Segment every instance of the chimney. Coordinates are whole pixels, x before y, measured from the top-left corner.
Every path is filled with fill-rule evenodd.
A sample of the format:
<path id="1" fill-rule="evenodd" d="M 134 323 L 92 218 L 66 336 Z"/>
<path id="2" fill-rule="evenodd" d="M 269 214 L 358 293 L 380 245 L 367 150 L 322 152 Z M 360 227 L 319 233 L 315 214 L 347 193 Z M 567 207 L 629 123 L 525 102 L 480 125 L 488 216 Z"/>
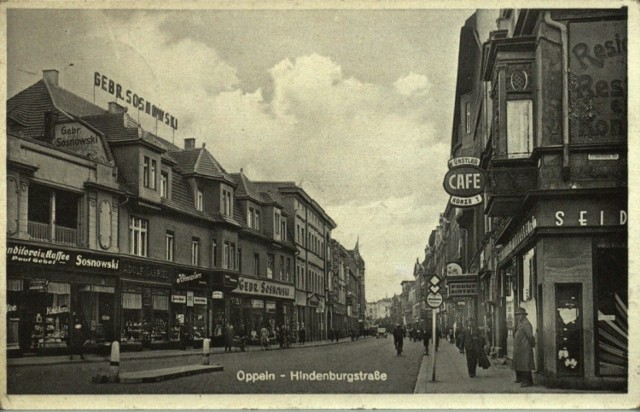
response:
<path id="1" fill-rule="evenodd" d="M 195 149 L 195 138 L 188 138 L 184 139 L 184 148 L 187 149 Z"/>
<path id="2" fill-rule="evenodd" d="M 127 112 L 127 109 L 116 102 L 109 102 L 108 105 L 108 113 L 112 114 L 123 113 Z"/>
<path id="3" fill-rule="evenodd" d="M 58 86 L 59 75 L 59 71 L 55 69 L 51 69 L 47 70 L 43 70 L 43 79 L 49 84 L 51 84 L 55 86 Z"/>

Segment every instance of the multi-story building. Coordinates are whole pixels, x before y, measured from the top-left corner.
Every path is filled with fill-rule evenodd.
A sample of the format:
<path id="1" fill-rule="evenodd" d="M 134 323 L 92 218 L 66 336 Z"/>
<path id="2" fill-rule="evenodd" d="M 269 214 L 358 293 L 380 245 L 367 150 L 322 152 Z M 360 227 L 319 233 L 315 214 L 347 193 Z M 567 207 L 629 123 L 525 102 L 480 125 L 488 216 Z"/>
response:
<path id="1" fill-rule="evenodd" d="M 228 306 L 227 294 L 237 286 L 236 256 L 215 245 L 237 244 L 237 234 L 242 225 L 233 212 L 234 182 L 204 148 L 195 149 L 189 140 L 185 151 L 141 129 L 119 104 L 111 103 L 108 112 L 60 87 L 56 70 L 44 72 L 44 79 L 9 99 L 7 115 L 11 133 L 8 156 L 10 189 L 19 182 L 25 193 L 8 190 L 8 200 L 17 207 L 16 225 L 9 228 L 8 293 L 19 316 L 11 316 L 11 328 L 22 337 L 19 343 L 20 350 L 41 352 L 66 346 L 69 325 L 76 317 L 84 324 L 90 341 L 96 345 L 107 345 L 113 340 L 120 340 L 124 350 L 178 345 L 180 328 L 196 344 L 212 332 L 214 319 Z M 215 300 L 222 293 L 222 302 Z"/>
<path id="2" fill-rule="evenodd" d="M 326 285 L 330 267 L 330 249 L 331 232 L 336 226 L 335 222 L 330 218 L 318 203 L 314 200 L 301 188 L 291 182 L 254 182 L 255 186 L 259 191 L 267 193 L 282 206 L 286 214 L 286 223 L 293 233 L 293 240 L 297 248 L 294 283 L 296 288 L 294 313 L 292 320 L 296 331 L 305 330 L 306 339 L 310 340 L 327 339 Z"/>
<path id="3" fill-rule="evenodd" d="M 536 332 L 536 370 L 548 380 L 587 385 L 626 384 L 628 373 L 627 310 L 628 306 L 627 187 L 627 9 L 603 10 L 502 10 L 500 16 L 502 25 L 486 45 L 481 80 L 490 84 L 493 118 L 482 157 L 491 183 L 484 213 L 495 220 L 495 244 L 500 247 L 495 256 L 495 283 L 499 306 L 509 328 L 513 308 L 520 306 L 526 309 Z M 501 346 L 509 348 L 509 337 L 503 328 L 496 338 Z"/>
<path id="4" fill-rule="evenodd" d="M 231 293 L 229 318 L 234 327 L 254 338 L 259 335 L 261 328 L 266 325 L 272 334 L 280 327 L 292 331 L 294 326 L 293 321 L 295 295 L 294 278 L 296 251 L 291 229 L 288 224 L 288 215 L 283 206 L 276 202 L 267 192 L 260 192 L 255 184 L 249 180 L 242 171 L 238 174 L 232 174 L 231 178 L 236 182 L 235 200 L 236 206 L 244 220 L 243 228 L 239 233 L 239 240 L 236 251 L 230 250 L 237 255 L 237 269 L 239 273 L 239 286 Z"/>
<path id="5" fill-rule="evenodd" d="M 367 306 L 364 294 L 365 263 L 359 252 L 358 241 L 353 250 L 348 250 L 336 240 L 330 240 L 332 264 L 328 286 L 328 292 L 329 300 L 328 304 L 329 316 L 328 320 L 331 330 L 349 335 L 353 332 L 363 333 Z"/>
<path id="6" fill-rule="evenodd" d="M 107 347 L 113 340 L 119 340 L 123 350 L 175 347 L 185 342 L 198 346 L 205 337 L 213 337 L 213 345 L 222 345 L 224 324 L 231 323 L 239 334 L 256 335 L 260 328 L 293 327 L 296 321 L 294 274 L 298 267 L 298 281 L 314 310 L 300 313 L 310 326 L 310 338 L 319 339 L 323 330 L 325 249 L 333 223 L 317 204 L 300 191 L 296 198 L 274 197 L 249 180 L 243 173 L 229 174 L 204 146 L 196 147 L 194 138 L 186 139 L 182 148 L 142 129 L 123 107 L 113 102 L 106 111 L 59 86 L 57 70 L 47 70 L 43 79 L 7 100 L 7 203 L 8 350 L 39 353 L 68 350 L 69 327 L 76 318 L 85 325 L 87 338 L 95 348 Z M 299 251 L 296 245 L 304 247 L 304 270 L 294 262 Z M 287 207 L 277 200 L 285 198 Z"/>
<path id="7" fill-rule="evenodd" d="M 488 180 L 484 204 L 464 209 L 448 206 L 429 242 L 424 265 L 427 270 L 445 275 L 448 300 L 445 305 L 448 323 L 475 317 L 497 356 L 513 357 L 513 313 L 516 307 L 524 307 L 536 334 L 535 360 L 537 372 L 545 382 L 597 387 L 626 385 L 628 373 L 627 302 L 628 279 L 627 218 L 627 76 L 627 13 L 625 8 L 590 10 L 481 10 L 468 19 L 461 31 L 451 150 L 451 157 L 478 157 Z"/>

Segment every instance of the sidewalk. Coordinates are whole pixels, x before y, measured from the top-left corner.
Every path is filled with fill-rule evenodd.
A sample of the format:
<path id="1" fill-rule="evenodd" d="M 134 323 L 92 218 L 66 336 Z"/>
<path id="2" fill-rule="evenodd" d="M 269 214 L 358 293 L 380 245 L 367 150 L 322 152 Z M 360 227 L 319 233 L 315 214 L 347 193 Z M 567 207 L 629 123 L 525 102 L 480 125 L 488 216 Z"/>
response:
<path id="1" fill-rule="evenodd" d="M 46 365 L 98 362 L 109 362 L 109 356 L 98 355 L 94 354 L 84 354 L 85 360 L 79 359 L 76 354 L 73 360 L 69 360 L 69 355 L 61 356 L 38 356 L 15 358 L 7 358 L 7 366 L 23 366 Z M 200 355 L 203 353 L 202 349 L 189 349 L 185 350 L 146 350 L 139 352 L 120 352 L 120 361 L 143 359 L 154 359 L 174 357 Z M 303 345 L 297 344 L 291 344 L 290 349 L 295 349 L 340 344 L 352 341 L 349 339 L 342 339 L 338 342 L 327 340 L 307 342 Z M 223 347 L 215 347 L 210 349 L 210 354 L 215 355 L 223 355 L 225 352 Z M 260 346 L 246 346 L 246 352 L 250 352 L 261 351 Z M 285 350 L 280 348 L 278 343 L 270 344 L 270 350 Z M 239 349 L 234 348 L 233 353 L 241 353 Z M 362 337 L 359 339 L 367 339 Z"/>
<path id="2" fill-rule="evenodd" d="M 548 388 L 538 384 L 531 387 L 521 387 L 519 383 L 514 383 L 515 374 L 510 366 L 501 364 L 502 362 L 492 359 L 492 366 L 487 369 L 477 368 L 475 377 L 471 379 L 468 375 L 466 360 L 466 355 L 460 353 L 457 347 L 445 340 L 441 340 L 439 350 L 436 354 L 436 381 L 432 381 L 432 370 L 433 354 L 430 346 L 430 356 L 424 356 L 414 391 L 414 393 L 492 393 L 496 394 L 505 393 L 581 393 L 585 391 Z"/>

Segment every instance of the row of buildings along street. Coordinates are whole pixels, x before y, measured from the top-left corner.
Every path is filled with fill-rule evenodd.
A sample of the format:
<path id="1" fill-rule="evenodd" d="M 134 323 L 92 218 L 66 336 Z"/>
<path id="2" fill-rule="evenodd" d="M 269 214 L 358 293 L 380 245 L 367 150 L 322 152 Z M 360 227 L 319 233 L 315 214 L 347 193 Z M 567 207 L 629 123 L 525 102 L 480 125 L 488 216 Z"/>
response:
<path id="1" fill-rule="evenodd" d="M 58 70 L 43 70 L 43 78 L 7 101 L 7 348 L 9 356 L 69 354 L 71 327 L 79 322 L 83 325 L 87 350 L 108 352 L 111 342 L 118 340 L 123 351 L 201 346 L 204 338 L 211 338 L 213 346 L 222 346 L 229 323 L 237 335 L 256 343 L 264 327 L 273 339 L 279 330 L 286 330 L 293 342 L 326 339 L 335 334 L 361 333 L 365 304 L 365 265 L 357 244 L 350 250 L 330 236 L 337 224 L 314 199 L 295 183 L 252 181 L 244 172 L 227 172 L 206 147 L 194 138 L 186 138 L 182 148 L 146 130 L 115 100 L 104 109 L 65 89 Z M 111 92 L 120 86 L 96 71 L 93 85 L 101 92 Z"/>
<path id="2" fill-rule="evenodd" d="M 486 341 L 486 350 L 494 357 L 511 361 L 514 351 L 514 309 L 524 307 L 534 328 L 536 374 L 548 385 L 557 384 L 595 388 L 626 387 L 628 376 L 628 321 L 627 176 L 627 14 L 625 8 L 613 10 L 523 10 L 476 11 L 461 29 L 450 158 L 475 158 L 487 181 L 482 203 L 463 207 L 453 199 L 445 205 L 437 226 L 427 236 L 425 254 L 415 262 L 414 280 L 402 281 L 402 293 L 367 305 L 372 324 L 404 324 L 406 328 L 425 329 L 433 316 L 425 301 L 433 275 L 443 281 L 445 301 L 437 314 L 437 324 L 442 334 L 453 336 L 469 318 L 475 319 Z"/>

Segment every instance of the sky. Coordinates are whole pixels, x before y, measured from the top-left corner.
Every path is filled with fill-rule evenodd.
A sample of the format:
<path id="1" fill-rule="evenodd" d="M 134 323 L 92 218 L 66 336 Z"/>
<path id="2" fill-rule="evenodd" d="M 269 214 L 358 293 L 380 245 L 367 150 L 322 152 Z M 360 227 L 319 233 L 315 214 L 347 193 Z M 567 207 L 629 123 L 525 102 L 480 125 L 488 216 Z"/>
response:
<path id="1" fill-rule="evenodd" d="M 249 179 L 294 181 L 319 203 L 337 225 L 331 236 L 351 250 L 359 239 L 359 249 L 366 263 L 366 299 L 370 302 L 401 292 L 400 281 L 413 279 L 414 262 L 424 260 L 424 247 L 449 199 L 441 186 L 450 150 L 459 35 L 461 27 L 474 10 L 326 10 L 13 10 L 7 13 L 7 94 L 8 98 L 41 79 L 43 69 L 59 69 L 61 86 L 105 109 L 114 96 L 93 87 L 94 72 L 99 72 L 161 107 L 178 119 L 178 130 L 159 124 L 156 134 L 182 147 L 183 139 L 195 137 L 197 146 L 204 144 L 228 172 L 236 173 L 242 169 Z M 146 114 L 138 115 L 143 128 L 156 133 L 156 123 Z M 130 106 L 129 113 L 136 118 L 136 111 Z"/>

